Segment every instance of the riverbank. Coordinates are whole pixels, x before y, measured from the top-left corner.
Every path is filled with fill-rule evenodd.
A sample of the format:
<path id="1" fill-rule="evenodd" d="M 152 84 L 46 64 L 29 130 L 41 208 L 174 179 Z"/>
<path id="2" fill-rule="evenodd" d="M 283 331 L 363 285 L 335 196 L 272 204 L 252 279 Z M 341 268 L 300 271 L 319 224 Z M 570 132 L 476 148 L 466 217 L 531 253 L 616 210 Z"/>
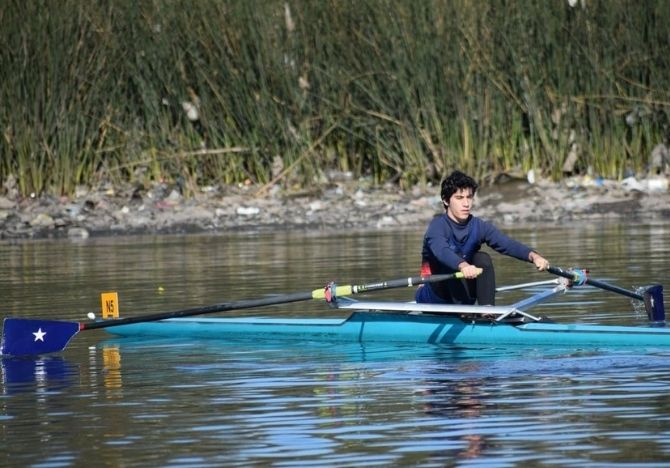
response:
<path id="1" fill-rule="evenodd" d="M 371 188 L 365 182 L 343 180 L 307 190 L 285 191 L 277 186 L 263 192 L 253 186 L 225 187 L 200 187 L 194 195 L 184 197 L 177 186 L 158 184 L 147 189 L 102 187 L 95 189 L 79 188 L 73 198 L 19 198 L 9 190 L 0 200 L 0 239 L 83 238 L 94 236 L 220 232 L 259 232 L 275 230 L 363 230 L 423 227 L 434 215 L 442 212 L 438 187 L 415 187 L 410 190 L 400 190 L 394 186 Z M 500 225 L 560 224 L 583 221 L 594 222 L 621 220 L 628 222 L 660 220 L 670 220 L 670 194 L 667 177 L 638 180 L 632 178 L 616 181 L 575 177 L 556 183 L 544 180 L 530 182 L 526 179 L 504 178 L 493 184 L 481 187 L 478 193 L 474 212 Z"/>

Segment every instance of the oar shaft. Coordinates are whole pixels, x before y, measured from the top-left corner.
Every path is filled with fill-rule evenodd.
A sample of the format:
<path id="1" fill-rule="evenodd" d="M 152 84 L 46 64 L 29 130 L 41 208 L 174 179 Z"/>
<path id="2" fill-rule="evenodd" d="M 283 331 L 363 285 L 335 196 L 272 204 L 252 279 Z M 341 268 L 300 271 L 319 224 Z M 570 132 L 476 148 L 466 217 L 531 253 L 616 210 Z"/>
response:
<path id="1" fill-rule="evenodd" d="M 631 298 L 643 301 L 645 298 L 641 295 L 625 289 L 592 279 L 587 279 L 586 283 L 599 288 L 606 290 L 624 295 Z"/>
<path id="2" fill-rule="evenodd" d="M 312 293 L 303 293 L 298 293 L 283 295 L 279 299 L 275 296 L 260 299 L 244 300 L 223 303 L 202 307 L 179 310 L 171 312 L 150 314 L 133 317 L 128 317 L 117 319 L 87 323 L 82 323 L 80 326 L 81 330 L 97 329 L 129 324 L 155 321 L 174 318 L 208 314 L 233 310 L 239 310 L 260 307 L 270 305 L 276 305 L 304 301 L 312 299 Z"/>
<path id="3" fill-rule="evenodd" d="M 233 310 L 247 309 L 272 305 L 277 305 L 326 298 L 326 289 L 322 288 L 307 292 L 300 292 L 276 296 L 270 296 L 265 298 L 227 302 L 208 306 L 179 310 L 171 312 L 159 313 L 87 323 L 80 323 L 80 330 L 88 330 L 105 328 L 136 323 L 156 321 L 173 318 L 202 315 Z M 453 274 L 435 275 L 424 277 L 420 276 L 359 285 L 335 286 L 335 296 L 347 296 L 371 291 L 404 287 L 409 287 L 430 282 L 436 282 L 463 277 L 462 273 L 458 272 Z"/>
<path id="4" fill-rule="evenodd" d="M 624 295 L 628 297 L 642 301 L 644 301 L 644 297 L 641 295 L 633 292 L 613 285 L 589 278 L 586 278 L 585 283 L 608 291 Z M 564 270 L 558 267 L 550 266 L 547 269 L 550 273 L 576 281 L 580 279 L 579 275 L 573 272 Z"/>

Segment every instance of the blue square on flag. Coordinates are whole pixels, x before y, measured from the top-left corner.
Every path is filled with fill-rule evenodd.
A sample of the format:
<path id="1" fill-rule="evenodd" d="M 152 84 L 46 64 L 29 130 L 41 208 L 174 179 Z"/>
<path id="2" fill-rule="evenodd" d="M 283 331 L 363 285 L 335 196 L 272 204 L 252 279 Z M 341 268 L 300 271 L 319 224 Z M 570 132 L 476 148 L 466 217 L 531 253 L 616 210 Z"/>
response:
<path id="1" fill-rule="evenodd" d="M 79 332 L 79 323 L 73 322 L 42 320 L 34 319 L 4 318 L 2 342 L 0 346 L 0 354 L 13 356 L 24 355 L 33 355 L 54 352 L 63 350 L 71 338 Z"/>

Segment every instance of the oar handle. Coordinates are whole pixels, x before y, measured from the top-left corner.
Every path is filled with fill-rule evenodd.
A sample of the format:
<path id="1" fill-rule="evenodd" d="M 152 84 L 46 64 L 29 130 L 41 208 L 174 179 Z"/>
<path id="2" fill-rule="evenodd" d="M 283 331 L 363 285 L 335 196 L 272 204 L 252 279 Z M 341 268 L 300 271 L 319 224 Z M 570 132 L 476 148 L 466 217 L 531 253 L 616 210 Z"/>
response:
<path id="1" fill-rule="evenodd" d="M 554 266 L 550 266 L 546 269 L 552 274 L 570 279 L 580 284 L 586 284 L 623 295 L 637 300 L 644 301 L 644 297 L 641 295 L 636 293 L 613 285 L 589 278 L 584 270 L 567 270 Z"/>

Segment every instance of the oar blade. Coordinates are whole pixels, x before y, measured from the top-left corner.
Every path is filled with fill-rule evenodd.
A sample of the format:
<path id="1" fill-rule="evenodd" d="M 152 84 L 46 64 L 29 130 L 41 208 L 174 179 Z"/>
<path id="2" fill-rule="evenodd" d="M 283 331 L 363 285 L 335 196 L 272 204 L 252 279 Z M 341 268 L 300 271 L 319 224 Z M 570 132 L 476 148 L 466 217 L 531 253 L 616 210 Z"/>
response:
<path id="1" fill-rule="evenodd" d="M 13 318 L 4 318 L 2 340 L 0 347 L 0 355 L 7 356 L 13 356 L 34 355 L 62 351 L 73 337 L 78 333 L 80 328 L 79 323 L 73 322 L 32 319 Z"/>
<path id="2" fill-rule="evenodd" d="M 662 285 L 654 285 L 646 288 L 643 293 L 645 307 L 650 321 L 659 323 L 665 321 L 665 313 L 663 295 L 663 289 Z"/>

